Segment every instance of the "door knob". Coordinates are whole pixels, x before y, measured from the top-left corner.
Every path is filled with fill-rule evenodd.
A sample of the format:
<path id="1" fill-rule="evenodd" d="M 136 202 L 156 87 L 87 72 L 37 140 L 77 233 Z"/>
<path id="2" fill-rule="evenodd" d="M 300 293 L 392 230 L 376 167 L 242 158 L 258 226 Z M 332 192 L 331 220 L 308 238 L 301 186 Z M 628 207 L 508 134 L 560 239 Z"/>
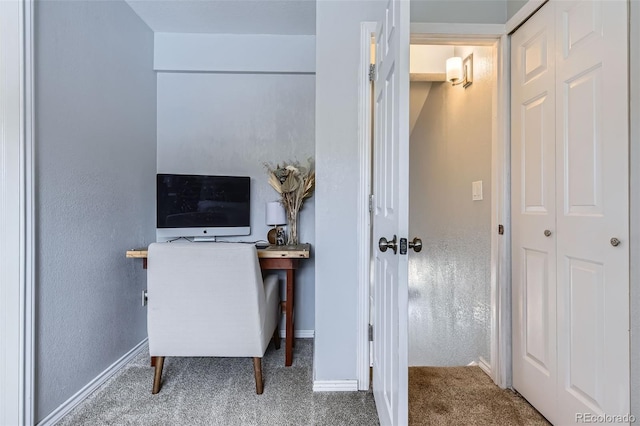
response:
<path id="1" fill-rule="evenodd" d="M 610 242 L 612 246 L 617 247 L 620 243 L 621 241 L 618 239 L 614 237 L 612 238 L 611 238 Z"/>
<path id="2" fill-rule="evenodd" d="M 422 241 L 420 238 L 414 237 L 414 239 L 410 242 L 408 244 L 410 249 L 413 249 L 416 253 L 421 251 L 422 249 Z"/>
<path id="3" fill-rule="evenodd" d="M 547 229 L 547 230 L 544 231 L 544 235 L 547 237 L 551 236 L 552 232 L 551 231 Z"/>
<path id="4" fill-rule="evenodd" d="M 381 252 L 385 252 L 390 248 L 393 250 L 394 254 L 397 254 L 397 237 L 398 236 L 394 235 L 392 240 L 388 241 L 385 237 L 380 237 L 378 245 L 379 249 Z"/>

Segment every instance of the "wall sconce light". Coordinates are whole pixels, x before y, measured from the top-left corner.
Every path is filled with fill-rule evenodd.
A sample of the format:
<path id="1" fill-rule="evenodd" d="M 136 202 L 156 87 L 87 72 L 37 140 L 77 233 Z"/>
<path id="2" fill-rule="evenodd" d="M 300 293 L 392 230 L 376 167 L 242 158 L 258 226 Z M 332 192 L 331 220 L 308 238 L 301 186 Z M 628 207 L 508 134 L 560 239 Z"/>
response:
<path id="1" fill-rule="evenodd" d="M 466 88 L 473 83 L 473 54 L 469 54 L 464 60 L 460 57 L 452 57 L 446 60 L 446 80 L 452 83 L 453 86 L 462 84 L 464 88 Z"/>

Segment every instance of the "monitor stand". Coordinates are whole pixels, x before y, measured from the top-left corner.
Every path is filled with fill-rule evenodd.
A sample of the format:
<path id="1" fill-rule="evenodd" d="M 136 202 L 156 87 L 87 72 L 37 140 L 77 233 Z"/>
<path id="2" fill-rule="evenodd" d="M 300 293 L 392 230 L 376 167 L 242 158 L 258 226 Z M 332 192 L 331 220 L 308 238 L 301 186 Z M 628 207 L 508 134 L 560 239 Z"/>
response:
<path id="1" fill-rule="evenodd" d="M 198 237 L 194 237 L 193 241 L 196 242 L 216 242 L 216 237 L 214 236 L 196 236 Z"/>

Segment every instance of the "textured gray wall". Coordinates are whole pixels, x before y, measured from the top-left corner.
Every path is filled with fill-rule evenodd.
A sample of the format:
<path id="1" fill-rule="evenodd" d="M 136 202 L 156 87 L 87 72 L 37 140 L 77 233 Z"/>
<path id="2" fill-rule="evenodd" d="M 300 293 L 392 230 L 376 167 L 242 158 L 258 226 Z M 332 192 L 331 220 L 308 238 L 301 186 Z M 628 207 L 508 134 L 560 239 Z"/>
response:
<path id="1" fill-rule="evenodd" d="M 221 238 L 225 240 L 255 241 L 265 239 L 269 228 L 265 223 L 265 202 L 279 200 L 279 195 L 269 185 L 263 163 L 297 160 L 306 165 L 306 159 L 314 156 L 315 142 L 314 116 L 315 112 L 315 75 L 196 73 L 159 73 L 158 78 L 158 150 L 157 165 L 159 173 L 242 175 L 251 177 L 251 235 L 234 238 Z M 301 263 L 296 275 L 296 319 L 295 326 L 297 330 L 314 330 L 314 257 Z M 306 199 L 299 217 L 299 240 L 315 245 L 315 196 Z"/>
<path id="2" fill-rule="evenodd" d="M 37 248 L 36 316 L 36 420 L 41 420 L 146 337 L 146 311 L 140 304 L 140 293 L 146 284 L 145 272 L 138 261 L 124 258 L 124 250 L 144 246 L 155 239 L 154 213 L 156 158 L 156 80 L 153 70 L 153 34 L 123 1 L 47 1 L 35 3 L 36 122 Z"/>
<path id="3" fill-rule="evenodd" d="M 420 253 L 409 252 L 409 365 L 450 366 L 465 365 L 482 357 L 490 363 L 490 261 L 492 104 L 493 72 L 492 47 L 457 48 L 456 55 L 464 57 L 473 51 L 474 59 L 474 83 L 466 89 L 446 83 L 433 83 L 430 92 L 410 138 L 410 235 L 422 237 L 424 248 Z M 471 182 L 483 180 L 484 200 L 472 201 Z"/>

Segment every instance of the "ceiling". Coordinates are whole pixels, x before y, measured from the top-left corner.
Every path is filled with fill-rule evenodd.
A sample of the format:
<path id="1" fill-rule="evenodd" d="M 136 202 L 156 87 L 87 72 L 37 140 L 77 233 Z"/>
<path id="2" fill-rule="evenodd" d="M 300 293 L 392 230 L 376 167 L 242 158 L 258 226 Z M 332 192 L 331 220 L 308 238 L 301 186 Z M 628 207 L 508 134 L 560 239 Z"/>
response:
<path id="1" fill-rule="evenodd" d="M 126 0 L 129 5 L 154 32 L 199 33 L 238 34 L 315 35 L 315 0 Z"/>

